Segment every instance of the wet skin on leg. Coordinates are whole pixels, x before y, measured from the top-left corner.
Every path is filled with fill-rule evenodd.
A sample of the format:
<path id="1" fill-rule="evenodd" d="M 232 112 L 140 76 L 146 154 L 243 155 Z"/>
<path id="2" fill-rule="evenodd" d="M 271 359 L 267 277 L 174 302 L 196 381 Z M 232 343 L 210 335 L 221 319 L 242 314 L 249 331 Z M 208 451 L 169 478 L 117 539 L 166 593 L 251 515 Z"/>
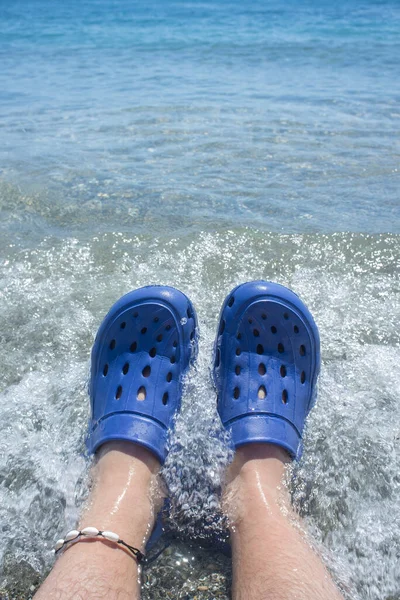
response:
<path id="1" fill-rule="evenodd" d="M 80 520 L 79 529 L 89 526 L 118 533 L 122 540 L 144 552 L 146 542 L 150 535 L 162 500 L 161 489 L 157 475 L 160 467 L 158 459 L 145 448 L 130 442 L 116 441 L 107 443 L 99 449 L 97 461 L 93 469 L 93 486 L 89 500 Z M 57 560 L 51 572 L 35 596 L 35 600 L 96 600 L 134 600 L 140 598 L 139 572 L 136 560 L 130 552 L 111 542 L 87 539 L 70 545 Z"/>
<path id="2" fill-rule="evenodd" d="M 230 522 L 233 557 L 233 600 L 343 600 L 321 559 L 308 543 L 301 529 L 299 516 L 293 510 L 287 490 L 284 483 L 285 465 L 290 461 L 288 454 L 278 446 L 265 443 L 251 443 L 238 448 L 233 461 L 228 470 L 224 501 L 224 506 Z"/>

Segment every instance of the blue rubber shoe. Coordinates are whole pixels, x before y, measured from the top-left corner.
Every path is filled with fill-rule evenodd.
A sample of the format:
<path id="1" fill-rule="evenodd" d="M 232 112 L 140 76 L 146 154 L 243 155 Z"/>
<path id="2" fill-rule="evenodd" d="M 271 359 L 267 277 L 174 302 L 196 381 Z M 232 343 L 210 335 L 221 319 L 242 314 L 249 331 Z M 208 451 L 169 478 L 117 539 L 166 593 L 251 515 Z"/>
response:
<path id="1" fill-rule="evenodd" d="M 90 453 L 94 453 L 101 445 L 111 440 L 126 440 L 143 445 L 155 454 L 162 464 L 165 460 L 168 431 L 172 423 L 174 415 L 180 406 L 182 387 L 182 378 L 196 352 L 197 346 L 197 318 L 192 304 L 183 293 L 171 287 L 149 286 L 128 293 L 114 304 L 100 326 L 92 351 L 90 389 L 91 409 L 87 445 Z"/>
<path id="2" fill-rule="evenodd" d="M 214 378 L 218 393 L 218 411 L 225 427 L 231 431 L 234 447 L 249 443 L 264 442 L 279 445 L 287 451 L 292 458 L 300 458 L 302 450 L 302 436 L 305 420 L 316 399 L 316 384 L 320 366 L 320 343 L 318 330 L 311 314 L 297 295 L 283 286 L 272 282 L 256 281 L 237 286 L 226 299 L 221 310 L 218 333 L 215 345 Z"/>

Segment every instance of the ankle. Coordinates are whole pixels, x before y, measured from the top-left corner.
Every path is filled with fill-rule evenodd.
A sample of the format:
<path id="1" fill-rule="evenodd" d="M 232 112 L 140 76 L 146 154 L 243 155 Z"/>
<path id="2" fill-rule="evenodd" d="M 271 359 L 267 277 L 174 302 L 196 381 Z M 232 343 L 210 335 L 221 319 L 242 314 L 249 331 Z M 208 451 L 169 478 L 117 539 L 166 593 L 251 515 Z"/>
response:
<path id="1" fill-rule="evenodd" d="M 129 543 L 138 544 L 150 534 L 157 514 L 162 505 L 164 495 L 162 483 L 159 476 L 160 464 L 157 458 L 147 449 L 134 443 L 122 441 L 112 441 L 100 447 L 92 473 L 92 487 L 89 500 L 81 518 L 80 527 L 92 526 L 113 531 L 126 538 Z"/>
<path id="2" fill-rule="evenodd" d="M 262 442 L 260 443 L 250 443 L 240 446 L 237 450 L 235 455 L 242 457 L 243 460 L 247 460 L 267 458 L 273 458 L 279 460 L 285 464 L 291 461 L 290 457 L 286 450 L 280 446 L 275 444 Z"/>
<path id="3" fill-rule="evenodd" d="M 251 474 L 255 471 L 259 472 L 262 477 L 274 482 L 278 485 L 281 481 L 285 469 L 285 465 L 291 462 L 289 455 L 284 449 L 276 445 L 265 443 L 250 443 L 239 447 L 236 451 L 234 459 L 228 470 L 227 482 L 231 481 L 241 474 L 245 479 L 248 474 Z"/>
<path id="4" fill-rule="evenodd" d="M 156 474 L 160 469 L 160 463 L 157 457 L 149 450 L 143 446 L 129 441 L 119 440 L 113 440 L 102 445 L 96 454 L 97 460 L 97 466 L 99 471 L 106 471 L 115 467 L 120 470 L 127 466 L 130 467 L 134 462 L 143 473 Z"/>
<path id="5" fill-rule="evenodd" d="M 126 487 L 126 481 L 135 482 L 136 493 L 146 489 L 158 479 L 157 476 L 160 469 L 160 464 L 158 460 L 150 451 L 143 447 L 130 442 L 115 440 L 102 445 L 96 454 L 96 459 L 93 468 L 92 475 L 92 479 L 96 487 L 109 488 L 117 489 Z"/>
<path id="6" fill-rule="evenodd" d="M 290 505 L 285 479 L 287 464 L 291 462 L 288 454 L 281 448 L 275 445 L 264 443 L 260 444 L 248 444 L 237 449 L 234 459 L 227 472 L 223 502 L 224 509 L 233 527 L 241 522 L 252 520 L 255 515 L 264 514 L 266 506 L 268 508 L 267 513 L 271 516 L 278 515 L 284 506 L 287 510 Z"/>

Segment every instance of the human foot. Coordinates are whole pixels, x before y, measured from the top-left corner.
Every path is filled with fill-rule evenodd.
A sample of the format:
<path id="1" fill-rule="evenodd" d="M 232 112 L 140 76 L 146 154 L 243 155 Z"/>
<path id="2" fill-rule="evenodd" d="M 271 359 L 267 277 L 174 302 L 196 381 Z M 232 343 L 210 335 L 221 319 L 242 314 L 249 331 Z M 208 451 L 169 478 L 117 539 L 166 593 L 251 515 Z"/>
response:
<path id="1" fill-rule="evenodd" d="M 305 420 L 315 400 L 315 389 L 320 365 L 319 334 L 313 318 L 307 308 L 297 295 L 283 286 L 271 282 L 255 281 L 238 286 L 227 297 L 222 307 L 215 347 L 214 377 L 218 393 L 218 410 L 224 426 L 231 432 L 235 448 L 251 443 L 265 443 L 274 444 L 282 448 L 293 458 L 301 456 L 302 436 Z"/>
<path id="2" fill-rule="evenodd" d="M 192 304 L 183 293 L 171 287 L 149 286 L 128 293 L 114 304 L 100 326 L 92 351 L 92 365 L 90 386 L 91 410 L 88 437 L 88 449 L 93 453 L 103 444 L 112 440 L 123 440 L 137 443 L 149 449 L 163 463 L 166 456 L 167 435 L 175 414 L 180 406 L 183 376 L 195 354 L 197 318 Z"/>

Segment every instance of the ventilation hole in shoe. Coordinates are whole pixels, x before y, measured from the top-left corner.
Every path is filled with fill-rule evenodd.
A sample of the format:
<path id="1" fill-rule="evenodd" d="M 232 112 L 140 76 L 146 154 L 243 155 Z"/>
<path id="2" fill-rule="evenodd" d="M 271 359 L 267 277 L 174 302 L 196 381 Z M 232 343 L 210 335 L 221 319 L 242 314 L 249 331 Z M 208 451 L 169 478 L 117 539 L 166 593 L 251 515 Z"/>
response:
<path id="1" fill-rule="evenodd" d="M 253 322 L 253 321 L 250 317 L 248 320 L 249 325 L 250 324 L 254 323 Z"/>
<path id="2" fill-rule="evenodd" d="M 105 364 L 103 370 L 103 375 L 106 376 L 108 372 L 109 367 L 108 364 Z"/>
<path id="3" fill-rule="evenodd" d="M 147 331 L 147 327 L 143 327 L 141 330 L 141 334 L 145 334 Z"/>
<path id="4" fill-rule="evenodd" d="M 258 367 L 258 372 L 261 376 L 265 375 L 266 371 L 266 368 L 264 363 L 260 363 Z"/>
<path id="5" fill-rule="evenodd" d="M 170 359 L 171 364 L 177 363 L 176 362 L 176 357 L 174 356 L 173 355 Z"/>
<path id="6" fill-rule="evenodd" d="M 146 398 L 146 390 L 145 386 L 141 386 L 138 390 L 137 395 L 137 400 L 142 401 L 144 401 Z"/>
<path id="7" fill-rule="evenodd" d="M 277 328 L 275 326 L 271 326 L 271 331 L 274 335 L 275 334 L 277 333 Z"/>
<path id="8" fill-rule="evenodd" d="M 179 343 L 175 340 L 173 343 L 173 347 L 176 348 L 178 344 Z"/>
<path id="9" fill-rule="evenodd" d="M 236 350 L 236 355 L 239 356 L 240 356 L 241 352 L 241 350 L 239 346 Z"/>
<path id="10" fill-rule="evenodd" d="M 235 368 L 235 373 L 236 375 L 240 375 L 241 371 L 241 367 L 238 365 L 236 365 Z"/>
<path id="11" fill-rule="evenodd" d="M 294 325 L 294 333 L 297 333 L 295 334 L 299 333 L 299 329 L 297 325 Z"/>
<path id="12" fill-rule="evenodd" d="M 289 314 L 288 313 L 284 313 L 284 315 L 283 315 L 285 320 L 288 320 L 289 318 Z"/>
<path id="13" fill-rule="evenodd" d="M 126 375 L 128 373 L 129 369 L 129 363 L 125 363 L 122 370 L 123 374 Z"/>
<path id="14" fill-rule="evenodd" d="M 254 337 L 259 337 L 260 333 L 259 334 L 259 330 L 255 329 L 254 328 L 253 333 Z"/>
<path id="15" fill-rule="evenodd" d="M 222 319 L 220 324 L 219 331 L 219 335 L 222 335 L 224 331 L 225 327 L 225 320 Z"/>
<path id="16" fill-rule="evenodd" d="M 232 296 L 229 301 L 228 304 L 229 307 L 232 307 L 234 303 L 234 296 Z"/>
<path id="17" fill-rule="evenodd" d="M 159 334 L 156 339 L 158 342 L 161 342 L 163 338 L 163 335 L 161 334 Z"/>
<path id="18" fill-rule="evenodd" d="M 122 393 L 122 387 L 120 384 L 117 388 L 116 392 L 115 397 L 117 400 L 121 397 Z"/>
<path id="19" fill-rule="evenodd" d="M 150 357 L 154 358 L 156 356 L 156 352 L 157 352 L 155 347 L 154 347 L 150 349 L 149 353 Z"/>
<path id="20" fill-rule="evenodd" d="M 163 405 L 167 405 L 168 401 L 168 392 L 166 392 L 163 394 L 162 401 Z"/>
<path id="21" fill-rule="evenodd" d="M 305 346 L 303 345 L 301 345 L 299 351 L 301 356 L 305 356 L 306 352 Z"/>
<path id="22" fill-rule="evenodd" d="M 305 382 L 306 376 L 305 372 L 303 371 L 302 370 L 300 379 L 302 384 Z"/>
<path id="23" fill-rule="evenodd" d="M 137 348 L 137 343 L 136 341 L 132 343 L 130 347 L 130 350 L 131 352 L 135 352 Z"/>
<path id="24" fill-rule="evenodd" d="M 240 395 L 240 391 L 239 387 L 235 387 L 234 390 L 233 395 L 235 399 L 238 399 Z"/>
<path id="25" fill-rule="evenodd" d="M 263 320 L 266 320 L 267 316 L 264 312 L 263 314 L 262 312 L 261 317 Z"/>
<path id="26" fill-rule="evenodd" d="M 126 322 L 122 322 L 120 326 L 121 329 L 125 329 L 126 325 Z"/>
<path id="27" fill-rule="evenodd" d="M 172 374 L 173 373 L 169 372 L 166 377 L 166 381 L 169 382 L 172 380 Z"/>
<path id="28" fill-rule="evenodd" d="M 169 324 L 167 324 L 165 328 L 166 331 L 169 331 L 171 329 L 171 325 Z"/>
<path id="29" fill-rule="evenodd" d="M 190 334 L 190 340 L 193 340 L 195 336 L 195 330 L 192 330 Z"/>
<path id="30" fill-rule="evenodd" d="M 239 332 L 236 337 L 237 337 L 237 340 L 240 340 L 242 337 L 241 333 Z"/>
<path id="31" fill-rule="evenodd" d="M 285 404 L 287 404 L 288 400 L 288 393 L 286 389 L 285 388 L 282 392 L 282 402 Z"/>
<path id="32" fill-rule="evenodd" d="M 281 377 L 286 377 L 287 373 L 287 371 L 285 365 L 281 365 L 280 369 L 280 373 Z"/>
<path id="33" fill-rule="evenodd" d="M 112 341 L 111 339 L 110 345 L 111 346 L 109 346 L 112 351 L 115 347 L 116 345 L 116 341 L 114 338 Z"/>
<path id="34" fill-rule="evenodd" d="M 149 377 L 151 373 L 151 368 L 148 364 L 147 367 L 146 365 L 142 371 L 143 378 L 144 377 Z"/>
<path id="35" fill-rule="evenodd" d="M 258 398 L 261 399 L 265 399 L 265 398 L 267 394 L 266 389 L 264 385 L 263 385 L 259 387 L 258 392 Z"/>
<path id="36" fill-rule="evenodd" d="M 133 315 L 134 318 L 137 318 L 138 316 L 138 312 L 134 312 Z"/>
<path id="37" fill-rule="evenodd" d="M 260 344 L 258 344 L 256 350 L 257 354 L 261 355 L 262 353 L 263 355 L 264 350 L 263 346 Z"/>
<path id="38" fill-rule="evenodd" d="M 157 316 L 155 316 L 153 320 L 154 323 L 157 323 L 159 321 L 159 317 Z"/>
<path id="39" fill-rule="evenodd" d="M 283 353 L 284 351 L 284 347 L 282 343 L 279 343 L 277 347 L 279 353 Z"/>
<path id="40" fill-rule="evenodd" d="M 216 368 L 219 367 L 220 363 L 220 349 L 218 348 L 216 352 L 215 361 L 215 366 Z"/>
<path id="41" fill-rule="evenodd" d="M 192 318 L 193 314 L 192 316 L 192 312 L 189 306 L 187 309 L 187 316 L 189 319 Z"/>

